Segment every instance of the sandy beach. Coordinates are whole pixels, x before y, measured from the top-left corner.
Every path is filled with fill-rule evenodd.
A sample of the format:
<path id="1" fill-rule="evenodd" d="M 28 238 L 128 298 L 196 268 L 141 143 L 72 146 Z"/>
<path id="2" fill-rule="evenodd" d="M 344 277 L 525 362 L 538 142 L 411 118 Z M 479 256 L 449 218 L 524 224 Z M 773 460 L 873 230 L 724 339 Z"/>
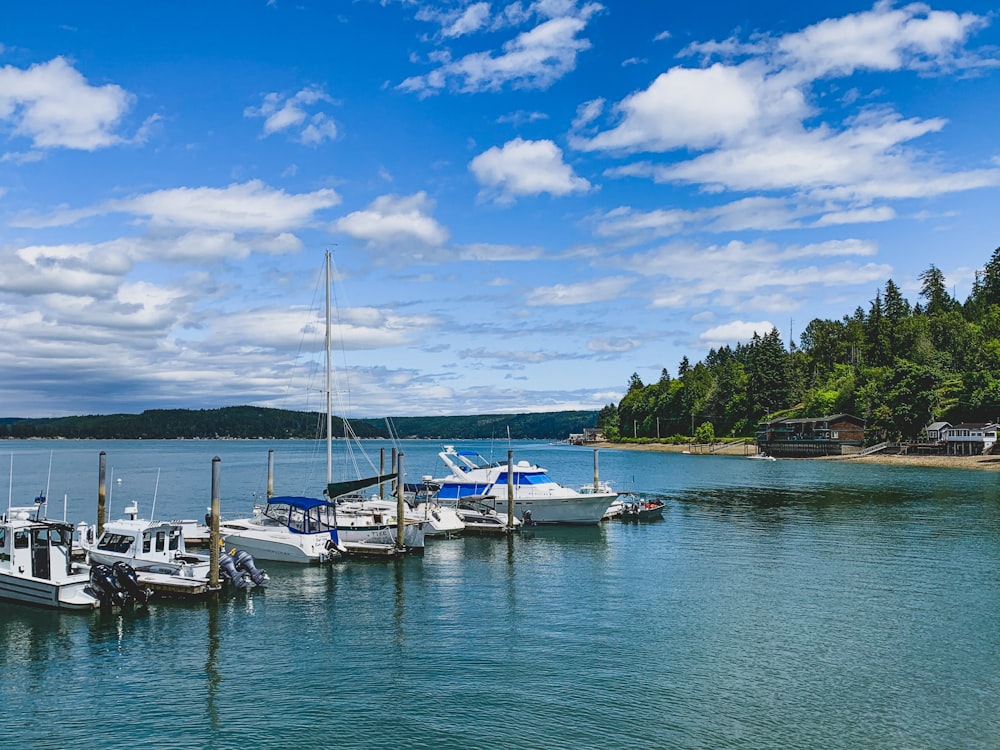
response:
<path id="1" fill-rule="evenodd" d="M 827 460 L 888 465 L 987 470 L 1000 471 L 1000 455 L 966 456 L 938 456 L 883 454 L 875 454 L 866 457 L 834 456 L 785 460 Z M 741 443 L 735 443 L 710 453 L 695 446 L 652 443 L 645 444 L 600 442 L 586 444 L 590 447 L 606 449 L 637 450 L 657 452 L 673 452 L 678 453 L 689 452 L 693 455 L 710 456 L 743 456 L 752 450 L 752 446 Z"/>

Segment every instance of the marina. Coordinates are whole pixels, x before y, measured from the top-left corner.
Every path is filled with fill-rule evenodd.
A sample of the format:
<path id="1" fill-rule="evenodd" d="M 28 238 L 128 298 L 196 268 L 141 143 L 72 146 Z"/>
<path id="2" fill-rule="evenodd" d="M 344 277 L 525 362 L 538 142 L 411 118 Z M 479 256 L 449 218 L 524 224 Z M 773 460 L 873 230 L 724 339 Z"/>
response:
<path id="1" fill-rule="evenodd" d="M 662 521 L 578 526 L 536 526 L 498 537 L 466 535 L 428 540 L 424 553 L 381 560 L 346 559 L 324 565 L 267 564 L 271 585 L 195 602 L 150 601 L 148 605 L 114 612 L 62 613 L 4 602 L 0 607 L 1 690 L 10 717 L 5 736 L 19 746 L 385 747 L 387 726 L 404 728 L 391 743 L 404 748 L 724 747 L 741 748 L 997 747 L 1000 737 L 994 699 L 1000 694 L 1000 506 L 992 473 L 808 461 L 752 462 L 736 457 L 706 458 L 601 450 L 601 480 L 636 487 L 636 496 L 665 498 Z M 51 514 L 75 521 L 93 518 L 97 453 L 105 450 L 118 478 L 109 507 L 152 496 L 157 470 L 163 475 L 156 516 L 199 519 L 210 497 L 210 459 L 220 456 L 222 517 L 246 513 L 266 489 L 266 453 L 273 449 L 282 493 L 312 488 L 313 447 L 305 441 L 12 441 L 14 497 L 32 497 L 44 486 L 52 454 Z M 567 487 L 591 483 L 593 454 L 588 449 L 513 441 L 514 455 L 546 467 Z M 441 446 L 428 441 L 402 441 L 399 447 L 416 477 L 431 473 Z M 338 719 L 329 737 L 318 737 L 310 717 L 317 700 Z M 254 694 L 266 688 L 267 702 L 284 708 L 247 719 Z M 507 446 L 478 442 L 467 447 L 506 459 Z M 621 707 L 643 705 L 643 721 L 622 721 Z M 60 685 L 52 700 L 38 701 L 39 690 Z M 482 720 L 507 712 L 511 721 Z"/>

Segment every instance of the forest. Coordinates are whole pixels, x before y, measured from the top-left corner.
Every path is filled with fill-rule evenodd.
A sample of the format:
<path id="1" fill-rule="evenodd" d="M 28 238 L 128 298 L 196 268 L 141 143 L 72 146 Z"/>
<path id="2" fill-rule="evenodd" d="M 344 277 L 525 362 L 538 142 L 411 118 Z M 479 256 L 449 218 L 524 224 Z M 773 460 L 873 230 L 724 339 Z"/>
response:
<path id="1" fill-rule="evenodd" d="M 0 418 L 0 438 L 135 439 L 209 439 L 220 438 L 243 439 L 321 439 L 326 435 L 325 414 L 246 406 L 202 410 L 148 410 L 138 414 L 93 415 L 40 419 Z M 596 423 L 597 411 L 586 411 L 460 416 L 400 417 L 389 419 L 359 419 L 345 423 L 339 416 L 332 419 L 333 435 L 344 438 L 345 432 L 360 439 L 390 437 L 390 424 L 394 437 L 452 440 L 504 438 L 523 439 L 565 440 L 571 433 L 579 433 Z"/>
<path id="2" fill-rule="evenodd" d="M 912 306 L 890 278 L 867 304 L 838 320 L 813 319 L 802 332 L 798 344 L 785 345 L 777 329 L 755 336 L 748 342 L 712 350 L 694 366 L 684 356 L 673 378 L 665 367 L 656 383 L 645 384 L 633 373 L 622 401 L 603 407 L 597 421 L 608 440 L 647 439 L 685 441 L 696 435 L 700 438 L 752 436 L 758 422 L 779 417 L 817 417 L 847 412 L 866 420 L 866 442 L 913 440 L 931 421 L 988 422 L 1000 418 L 1000 251 L 998 247 L 983 268 L 977 271 L 969 298 L 961 302 L 951 295 L 944 273 L 932 264 L 920 276 L 919 300 Z"/>

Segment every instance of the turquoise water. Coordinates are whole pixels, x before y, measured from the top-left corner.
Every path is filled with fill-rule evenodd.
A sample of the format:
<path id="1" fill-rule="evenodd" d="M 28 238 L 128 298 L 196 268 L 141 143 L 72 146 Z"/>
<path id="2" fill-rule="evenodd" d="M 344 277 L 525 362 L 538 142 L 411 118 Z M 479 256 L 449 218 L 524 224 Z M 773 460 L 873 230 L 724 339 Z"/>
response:
<path id="1" fill-rule="evenodd" d="M 0 740 L 17 747 L 188 748 L 1000 748 L 1000 504 L 995 473 L 912 469 L 815 461 L 751 462 L 742 459 L 604 450 L 600 454 L 600 475 L 621 488 L 661 493 L 668 502 L 663 522 L 638 525 L 613 522 L 597 528 L 540 528 L 508 540 L 473 538 L 429 541 L 424 555 L 395 562 L 349 562 L 319 569 L 268 565 L 272 587 L 207 604 L 159 603 L 125 614 L 57 614 L 0 602 Z M 107 451 L 114 518 L 133 497 L 148 512 L 155 489 L 157 517 L 201 516 L 210 497 L 211 459 L 220 456 L 223 514 L 244 513 L 264 486 L 267 450 L 274 447 L 277 492 L 316 492 L 326 467 L 310 442 L 31 442 L 0 444 L 12 455 L 15 505 L 49 485 L 50 515 L 75 521 L 95 519 L 98 451 Z M 592 481 L 593 453 L 586 448 L 515 442 L 515 456 L 543 464 L 565 485 Z M 436 470 L 436 442 L 404 442 L 404 463 L 412 478 Z M 506 443 L 493 453 L 505 461 Z"/>

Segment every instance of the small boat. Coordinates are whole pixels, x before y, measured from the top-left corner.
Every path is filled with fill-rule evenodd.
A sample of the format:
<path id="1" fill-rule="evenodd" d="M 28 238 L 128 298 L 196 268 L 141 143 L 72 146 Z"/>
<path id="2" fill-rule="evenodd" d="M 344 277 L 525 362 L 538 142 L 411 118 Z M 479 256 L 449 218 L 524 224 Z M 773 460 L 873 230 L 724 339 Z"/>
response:
<path id="1" fill-rule="evenodd" d="M 325 500 L 305 497 L 277 496 L 268 499 L 266 506 L 255 506 L 252 517 L 220 521 L 220 535 L 227 546 L 232 545 L 248 551 L 256 560 L 312 564 L 329 562 L 345 552 L 344 547 L 339 543 L 333 506 Z"/>
<path id="2" fill-rule="evenodd" d="M 765 452 L 760 452 L 755 454 L 751 454 L 747 456 L 748 459 L 753 460 L 776 461 L 776 457 L 772 456 Z"/>
<path id="3" fill-rule="evenodd" d="M 136 571 L 141 582 L 146 575 L 155 575 L 157 584 L 165 587 L 171 581 L 162 578 L 167 577 L 205 583 L 209 582 L 211 561 L 207 553 L 197 554 L 187 551 L 183 524 L 173 521 L 157 521 L 138 519 L 138 504 L 133 501 L 125 510 L 126 518 L 106 522 L 100 536 L 94 541 L 94 529 L 85 523 L 78 524 L 81 545 L 91 565 L 113 565 L 118 562 L 126 562 Z M 233 550 L 232 554 L 220 548 L 219 566 L 220 582 L 229 583 L 238 589 L 254 586 L 266 587 L 270 580 L 267 573 L 256 568 L 252 555 L 244 550 Z"/>
<path id="4" fill-rule="evenodd" d="M 100 599 L 90 587 L 90 572 L 87 567 L 73 561 L 73 526 L 65 522 L 47 520 L 44 516 L 45 497 L 40 495 L 33 506 L 21 507 L 8 507 L 6 514 L 0 516 L 0 598 L 21 603 L 63 610 L 92 610 L 100 606 Z"/>
<path id="5" fill-rule="evenodd" d="M 554 524 L 597 525 L 617 495 L 606 484 L 581 492 L 558 484 L 548 475 L 545 469 L 521 460 L 513 465 L 509 478 L 507 463 L 490 462 L 476 452 L 456 451 L 454 446 L 446 445 L 439 455 L 450 473 L 431 481 L 440 487 L 438 495 L 439 502 L 460 505 L 465 498 L 474 497 L 481 503 L 488 500 L 491 507 L 502 520 L 507 517 L 508 492 L 513 484 L 514 515 L 523 524 Z"/>
<path id="6" fill-rule="evenodd" d="M 625 521 L 648 521 L 661 519 L 665 505 L 663 501 L 656 499 L 651 500 L 633 495 L 628 495 L 621 498 L 622 506 L 620 518 Z"/>

